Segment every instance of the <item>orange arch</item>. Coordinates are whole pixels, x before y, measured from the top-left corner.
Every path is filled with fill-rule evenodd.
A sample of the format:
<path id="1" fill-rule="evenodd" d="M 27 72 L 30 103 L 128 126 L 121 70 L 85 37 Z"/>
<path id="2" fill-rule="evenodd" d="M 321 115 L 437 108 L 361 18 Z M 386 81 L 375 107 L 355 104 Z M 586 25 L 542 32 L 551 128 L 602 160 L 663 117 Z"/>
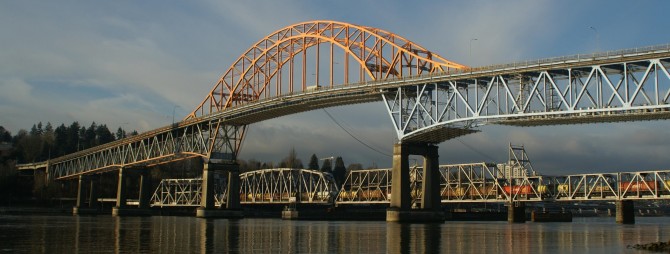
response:
<path id="1" fill-rule="evenodd" d="M 333 86 L 334 66 L 335 62 L 333 53 L 335 46 L 344 52 L 343 80 L 345 84 L 349 82 L 349 73 L 351 69 L 348 62 L 350 58 L 358 64 L 359 80 L 368 78 L 375 80 L 416 74 L 441 72 L 451 69 L 463 69 L 467 66 L 449 61 L 402 37 L 380 29 L 333 21 L 311 21 L 292 25 L 279 30 L 263 38 L 242 54 L 221 77 L 207 96 L 186 119 L 202 116 L 261 99 L 280 96 L 284 94 L 306 91 L 307 63 L 306 57 L 308 49 L 315 48 L 316 52 L 315 71 L 318 86 L 320 64 L 329 65 L 329 85 Z M 320 60 L 320 44 L 330 44 L 329 60 Z M 294 70 L 295 59 L 302 60 L 302 70 Z M 282 77 L 282 68 L 288 68 L 288 78 Z M 296 92 L 295 82 L 302 84 Z"/>

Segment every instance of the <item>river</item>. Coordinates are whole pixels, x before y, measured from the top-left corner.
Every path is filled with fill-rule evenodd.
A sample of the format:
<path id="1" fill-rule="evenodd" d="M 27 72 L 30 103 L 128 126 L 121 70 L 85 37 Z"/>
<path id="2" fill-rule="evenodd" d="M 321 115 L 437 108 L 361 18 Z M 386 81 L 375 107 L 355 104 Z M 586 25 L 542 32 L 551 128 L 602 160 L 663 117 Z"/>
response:
<path id="1" fill-rule="evenodd" d="M 505 222 L 447 222 L 439 224 L 401 224 L 378 221 L 363 222 L 339 221 L 289 221 L 278 219 L 264 219 L 250 218 L 238 220 L 216 219 L 202 219 L 191 217 L 159 216 L 147 217 L 114 217 L 107 215 L 90 216 L 18 215 L 0 215 L 0 252 L 19 253 L 638 253 L 625 247 L 631 244 L 670 240 L 670 217 L 637 217 L 635 225 L 617 225 L 612 218 L 575 218 L 572 223 L 533 223 L 509 224 Z"/>

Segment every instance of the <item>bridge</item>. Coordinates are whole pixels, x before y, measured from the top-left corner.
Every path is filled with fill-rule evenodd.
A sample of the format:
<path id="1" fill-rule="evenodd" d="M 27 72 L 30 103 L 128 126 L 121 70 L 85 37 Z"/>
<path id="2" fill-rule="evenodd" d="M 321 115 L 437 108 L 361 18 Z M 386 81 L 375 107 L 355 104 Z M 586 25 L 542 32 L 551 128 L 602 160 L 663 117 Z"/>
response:
<path id="1" fill-rule="evenodd" d="M 516 209 L 521 212 L 528 202 L 578 202 L 589 201 L 620 202 L 632 208 L 632 201 L 647 200 L 670 200 L 670 170 L 606 173 L 595 173 L 555 176 L 542 175 L 535 172 L 523 147 L 510 146 L 510 157 L 507 163 L 501 164 L 483 162 L 475 163 L 440 165 L 439 170 L 440 201 L 442 205 L 453 203 L 498 203 L 517 204 Z M 280 168 L 258 170 L 244 173 L 240 175 L 241 186 L 239 194 L 241 203 L 250 207 L 256 205 L 313 205 L 346 206 L 376 205 L 389 206 L 392 199 L 392 169 L 370 169 L 350 171 L 340 189 L 330 173 L 301 169 Z M 202 179 L 163 179 L 154 193 L 150 203 L 152 207 L 199 207 L 202 195 Z M 415 165 L 410 168 L 411 203 L 413 207 L 420 207 L 423 200 L 422 184 L 424 180 L 422 167 Z M 227 201 L 227 180 L 222 178 L 215 185 L 215 206 L 223 207 Z"/>
<path id="2" fill-rule="evenodd" d="M 48 179 L 63 180 L 78 178 L 84 186 L 89 175 L 112 171 L 119 171 L 119 186 L 123 185 L 127 175 L 137 172 L 145 176 L 151 166 L 197 157 L 203 158 L 202 198 L 198 216 L 231 216 L 238 213 L 240 201 L 236 195 L 228 195 L 225 209 L 215 209 L 212 180 L 215 172 L 226 172 L 229 189 L 239 190 L 239 171 L 236 161 L 247 125 L 277 117 L 322 108 L 383 100 L 399 141 L 394 147 L 391 209 L 386 216 L 389 221 L 410 220 L 418 216 L 439 210 L 440 196 L 437 144 L 456 137 L 479 131 L 478 127 L 487 124 L 526 126 L 667 119 L 670 115 L 668 100 L 670 96 L 668 65 L 670 61 L 669 45 L 554 58 L 477 68 L 471 68 L 448 60 L 400 36 L 381 29 L 333 21 L 311 21 L 288 26 L 265 37 L 245 51 L 219 79 L 204 100 L 182 121 L 134 136 L 29 166 L 18 166 L 23 169 L 46 168 Z M 424 157 L 422 189 L 423 199 L 420 209 L 412 209 L 409 162 L 409 155 L 420 155 Z M 124 199 L 124 191 L 120 186 L 116 201 Z M 116 212 L 123 210 L 123 203 L 118 201 Z"/>

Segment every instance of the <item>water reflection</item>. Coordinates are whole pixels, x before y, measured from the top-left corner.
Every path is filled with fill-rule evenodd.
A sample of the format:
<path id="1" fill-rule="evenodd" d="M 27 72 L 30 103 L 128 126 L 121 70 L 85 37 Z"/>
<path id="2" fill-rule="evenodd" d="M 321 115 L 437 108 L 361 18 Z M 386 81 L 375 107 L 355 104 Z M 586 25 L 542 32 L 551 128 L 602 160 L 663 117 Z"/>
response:
<path id="1" fill-rule="evenodd" d="M 260 253 L 428 253 L 453 252 L 462 253 L 523 253 L 622 252 L 626 245 L 647 242 L 670 240 L 670 218 L 640 218 L 635 225 L 616 225 L 611 218 L 576 219 L 574 223 L 535 223 L 513 224 L 490 222 L 447 222 L 443 224 L 405 224 L 377 222 L 286 221 L 277 219 L 249 219 L 235 220 L 182 217 L 40 216 L 12 216 L 0 215 L 0 250 L 9 252 L 54 253 L 77 253 L 100 252 L 127 253 L 227 253 L 235 252 Z"/>

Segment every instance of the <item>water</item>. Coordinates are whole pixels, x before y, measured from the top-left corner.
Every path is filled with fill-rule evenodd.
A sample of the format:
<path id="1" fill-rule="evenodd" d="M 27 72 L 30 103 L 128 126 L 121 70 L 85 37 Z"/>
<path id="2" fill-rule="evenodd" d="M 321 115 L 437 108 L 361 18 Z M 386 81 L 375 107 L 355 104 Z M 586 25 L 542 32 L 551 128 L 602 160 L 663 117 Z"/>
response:
<path id="1" fill-rule="evenodd" d="M 625 247 L 631 244 L 670 240 L 670 217 L 638 218 L 635 225 L 616 225 L 613 218 L 577 218 L 571 223 L 539 223 L 509 224 L 505 222 L 448 222 L 441 224 L 403 224 L 380 222 L 304 221 L 286 221 L 278 219 L 248 219 L 236 220 L 162 216 L 146 217 L 74 216 L 50 216 L 30 215 L 22 216 L 0 215 L 0 252 L 25 253 L 260 253 L 485 253 L 638 253 Z"/>

